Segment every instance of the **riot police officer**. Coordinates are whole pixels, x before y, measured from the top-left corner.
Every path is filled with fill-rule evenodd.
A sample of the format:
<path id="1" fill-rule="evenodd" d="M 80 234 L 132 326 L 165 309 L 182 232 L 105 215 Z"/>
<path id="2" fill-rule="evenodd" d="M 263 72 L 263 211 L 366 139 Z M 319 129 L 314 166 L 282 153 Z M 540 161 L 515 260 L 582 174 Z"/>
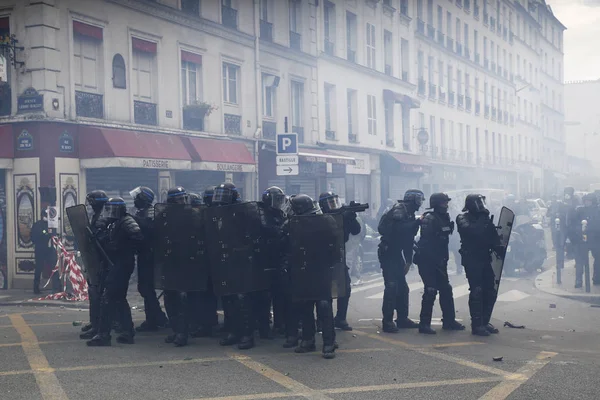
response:
<path id="1" fill-rule="evenodd" d="M 492 267 L 491 251 L 495 251 L 503 257 L 504 253 L 500 243 L 500 238 L 485 204 L 485 196 L 478 194 L 470 194 L 466 197 L 463 213 L 457 216 L 456 223 L 461 239 L 461 251 L 462 261 L 470 288 L 469 303 L 471 322 L 472 334 L 480 336 L 488 336 L 492 333 L 498 333 L 497 329 L 490 323 L 491 314 L 497 297 L 497 292 L 495 288 L 495 276 Z"/>
<path id="2" fill-rule="evenodd" d="M 583 205 L 576 209 L 576 220 L 582 224 L 582 229 L 585 223 L 585 239 L 581 238 L 577 253 L 576 272 L 576 287 L 581 287 L 582 283 L 585 263 L 589 261 L 589 252 L 591 252 L 594 259 L 593 270 L 593 285 L 600 285 L 600 209 L 598 206 L 598 200 L 595 194 L 590 193 L 583 196 Z"/>
<path id="3" fill-rule="evenodd" d="M 575 191 L 573 187 L 565 187 L 563 194 L 563 209 L 560 213 L 564 215 L 565 220 L 564 224 L 566 233 L 563 240 L 569 239 L 575 255 L 576 280 L 575 284 L 575 288 L 582 288 L 583 264 L 583 257 L 581 257 L 582 252 L 581 249 L 583 245 L 582 224 L 582 219 L 579 218 L 577 214 L 577 208 L 579 205 L 579 200 L 575 194 Z"/>
<path id="4" fill-rule="evenodd" d="M 106 234 L 99 239 L 113 264 L 109 268 L 103 287 L 98 334 L 87 342 L 87 346 L 111 346 L 111 338 L 110 334 L 112 322 L 116 315 L 119 317 L 122 333 L 116 338 L 119 343 L 133 344 L 135 332 L 131 314 L 131 310 L 127 301 L 127 294 L 130 278 L 135 266 L 135 255 L 143 242 L 143 237 L 139 226 L 133 217 L 127 213 L 126 204 L 122 198 L 117 197 L 108 199 L 105 205 L 103 216 L 107 223 Z"/>
<path id="5" fill-rule="evenodd" d="M 418 324 L 408 318 L 409 306 L 409 289 L 405 276 L 413 262 L 413 256 L 414 238 L 419 230 L 420 220 L 414 216 L 422 205 L 424 196 L 422 191 L 415 189 L 407 190 L 402 201 L 398 201 L 392 208 L 383 214 L 378 226 L 378 230 L 381 236 L 378 252 L 379 261 L 382 269 L 385 287 L 382 308 L 382 328 L 384 332 L 397 333 L 400 328 L 417 328 Z M 397 313 L 396 323 L 393 323 L 394 309 Z"/>
<path id="6" fill-rule="evenodd" d="M 434 303 L 438 290 L 440 297 L 440 305 L 443 315 L 443 329 L 450 330 L 465 330 L 464 326 L 456 321 L 452 288 L 449 282 L 447 267 L 449 256 L 449 238 L 454 230 L 454 221 L 451 221 L 448 209 L 450 198 L 444 193 L 435 193 L 430 196 L 430 207 L 433 211 L 427 212 L 422 216 L 420 238 L 418 245 L 418 257 L 415 255 L 415 261 L 418 265 L 419 272 L 424 284 L 424 289 L 419 326 L 419 332 L 426 334 L 436 334 L 435 330 L 431 328 L 431 322 Z"/>
<path id="7" fill-rule="evenodd" d="M 79 338 L 88 340 L 94 337 L 98 332 L 98 326 L 100 313 L 101 295 L 101 289 L 99 285 L 92 285 L 89 279 L 87 279 L 88 287 L 89 313 L 90 323 L 82 327 L 82 333 Z M 103 229 L 105 225 L 104 221 L 102 221 L 101 216 L 104 206 L 108 199 L 106 192 L 99 190 L 94 190 L 86 195 L 86 204 L 91 210 L 92 214 L 90 222 L 90 229 L 94 234 Z"/>
<path id="8" fill-rule="evenodd" d="M 190 193 L 188 194 L 189 204 L 196 208 L 202 206 L 203 203 L 202 198 L 199 194 L 194 193 Z"/>
<path id="9" fill-rule="evenodd" d="M 212 204 L 212 200 L 214 193 L 215 186 L 210 186 L 206 188 L 203 193 L 203 202 L 206 206 L 210 207 Z"/>
<path id="10" fill-rule="evenodd" d="M 352 327 L 347 323 L 347 314 L 351 292 L 351 279 L 349 273 L 349 269 L 346 265 L 345 282 L 346 296 L 337 298 L 337 313 L 334 320 L 335 327 L 345 331 L 352 331 Z M 337 194 L 330 191 L 319 194 L 319 205 L 323 213 L 333 213 L 338 212 L 342 208 L 342 204 Z M 361 231 L 360 223 L 358 222 L 356 213 L 352 211 L 343 211 L 344 235 L 345 244 L 348 242 L 350 235 L 358 235 Z"/>
<path id="11" fill-rule="evenodd" d="M 225 346 L 233 345 L 237 343 L 238 349 L 243 350 L 254 347 L 252 307 L 250 296 L 240 293 L 241 294 L 223 296 L 222 301 L 226 321 L 230 323 L 230 327 L 227 337 L 220 341 L 220 345 Z M 239 193 L 235 185 L 227 182 L 220 185 L 215 188 L 212 200 L 212 206 L 224 206 L 242 202 Z"/>
<path id="12" fill-rule="evenodd" d="M 298 314 L 302 322 L 302 340 L 299 346 L 295 350 L 296 353 L 304 353 L 316 350 L 315 337 L 316 332 L 314 310 L 316 304 L 317 313 L 322 326 L 322 334 L 323 344 L 322 353 L 324 358 L 330 359 L 335 357 L 335 347 L 336 349 L 333 312 L 331 299 L 321 299 L 316 301 L 304 301 L 296 303 Z M 320 209 L 310 196 L 303 194 L 299 194 L 290 199 L 293 214 L 299 216 L 317 214 L 323 214 Z M 294 244 L 287 242 L 286 247 L 289 253 L 290 246 Z"/>
<path id="13" fill-rule="evenodd" d="M 159 327 L 163 327 L 167 325 L 167 319 L 158 301 L 154 284 L 154 254 L 153 250 L 154 242 L 153 232 L 154 226 L 154 210 L 152 207 L 155 197 L 154 193 L 150 188 L 143 186 L 139 186 L 132 190 L 130 194 L 134 201 L 135 213 L 133 217 L 140 227 L 144 240 L 137 255 L 138 281 L 138 290 L 144 301 L 144 308 L 146 319 L 135 330 L 139 332 L 150 331 L 156 331 Z"/>

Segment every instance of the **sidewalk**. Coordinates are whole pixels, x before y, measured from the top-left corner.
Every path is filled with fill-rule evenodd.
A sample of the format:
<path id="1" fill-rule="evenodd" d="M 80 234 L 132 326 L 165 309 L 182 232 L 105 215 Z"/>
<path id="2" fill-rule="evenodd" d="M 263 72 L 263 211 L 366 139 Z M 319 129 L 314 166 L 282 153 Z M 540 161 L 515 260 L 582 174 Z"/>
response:
<path id="1" fill-rule="evenodd" d="M 600 305 L 600 286 L 591 285 L 590 293 L 585 293 L 585 287 L 578 289 L 574 288 L 575 282 L 575 261 L 565 261 L 565 267 L 562 271 L 562 284 L 557 284 L 556 279 L 556 267 L 554 263 L 548 269 L 537 276 L 535 280 L 535 285 L 538 290 L 553 295 L 581 301 L 597 305 Z M 593 262 L 593 260 L 590 256 L 590 261 Z"/>
<path id="2" fill-rule="evenodd" d="M 88 301 L 47 300 L 36 300 L 51 294 L 51 291 L 42 291 L 42 293 L 38 295 L 34 294 L 32 290 L 12 289 L 7 290 L 0 290 L 0 307 L 5 306 L 21 306 L 44 307 L 60 307 L 76 309 L 88 309 Z M 143 299 L 139 294 L 135 285 L 130 285 L 127 299 L 132 308 L 143 309 Z"/>

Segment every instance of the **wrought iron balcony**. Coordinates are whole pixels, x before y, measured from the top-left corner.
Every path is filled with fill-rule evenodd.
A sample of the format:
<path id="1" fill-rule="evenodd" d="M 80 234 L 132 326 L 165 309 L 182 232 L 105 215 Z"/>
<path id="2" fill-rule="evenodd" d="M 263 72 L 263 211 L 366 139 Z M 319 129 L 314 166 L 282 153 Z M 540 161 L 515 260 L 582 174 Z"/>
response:
<path id="1" fill-rule="evenodd" d="M 100 119 L 104 118 L 103 109 L 103 95 L 99 94 L 85 92 L 79 91 L 75 91 L 76 115 L 79 117 L 96 118 Z M 10 97 L 9 99 L 9 105 L 10 103 Z M 10 112 L 6 115 L 10 115 Z M 10 104 L 9 109 L 10 111 Z"/>
<path id="2" fill-rule="evenodd" d="M 349 142 L 352 143 L 358 143 L 358 139 L 357 134 L 349 133 L 348 138 Z"/>
<path id="3" fill-rule="evenodd" d="M 204 118 L 205 114 L 204 112 L 200 113 L 193 109 L 187 108 L 183 108 L 183 127 L 185 130 L 200 131 L 204 131 Z"/>
<path id="4" fill-rule="evenodd" d="M 454 47 L 454 40 L 452 38 L 448 37 L 446 39 L 446 47 L 451 51 L 453 51 Z"/>
<path id="5" fill-rule="evenodd" d="M 455 93 L 451 91 L 451 92 L 448 93 L 448 105 L 450 106 L 454 106 L 455 102 Z"/>
<path id="6" fill-rule="evenodd" d="M 426 85 L 425 80 L 421 78 L 419 78 L 418 85 L 418 94 L 425 96 L 425 91 Z"/>
<path id="7" fill-rule="evenodd" d="M 348 48 L 347 51 L 347 60 L 352 62 L 356 62 L 356 51 L 352 49 Z"/>
<path id="8" fill-rule="evenodd" d="M 273 24 L 267 21 L 261 19 L 260 22 L 260 39 L 272 42 L 273 40 Z"/>
<path id="9" fill-rule="evenodd" d="M 437 87 L 435 84 L 431 84 L 430 82 L 429 87 L 429 98 L 431 99 L 435 99 L 436 95 Z"/>
<path id="10" fill-rule="evenodd" d="M 326 53 L 333 56 L 334 54 L 335 56 L 335 44 L 327 39 L 325 39 L 324 48 L 325 46 L 325 53 Z"/>
<path id="11" fill-rule="evenodd" d="M 425 22 L 420 19 L 418 19 L 417 22 L 417 33 L 419 33 L 423 35 L 425 35 Z"/>
<path id="12" fill-rule="evenodd" d="M 222 5 L 224 6 L 221 7 L 222 13 L 222 24 L 227 27 L 234 29 L 237 29 L 237 10 L 227 6 Z"/>
<path id="13" fill-rule="evenodd" d="M 241 116 L 233 114 L 224 114 L 224 130 L 226 134 L 241 135 Z M 265 128 L 263 125 L 263 136 L 264 134 Z"/>
<path id="14" fill-rule="evenodd" d="M 293 126 L 292 128 L 292 132 L 297 134 L 299 144 L 300 143 L 304 143 L 304 129 L 303 127 Z"/>
<path id="15" fill-rule="evenodd" d="M 157 105 L 153 103 L 144 102 L 140 101 L 134 101 L 134 121 L 136 124 L 153 125 L 157 125 Z"/>
<path id="16" fill-rule="evenodd" d="M 299 33 L 292 31 L 290 31 L 290 48 L 297 50 L 301 50 L 301 41 L 302 37 Z"/>
<path id="17" fill-rule="evenodd" d="M 263 138 L 267 139 L 274 140 L 276 139 L 277 129 L 277 125 L 275 122 L 263 120 L 262 122 L 262 126 Z"/>
<path id="18" fill-rule="evenodd" d="M 332 130 L 326 130 L 325 133 L 326 139 L 329 140 L 336 140 L 336 132 Z"/>

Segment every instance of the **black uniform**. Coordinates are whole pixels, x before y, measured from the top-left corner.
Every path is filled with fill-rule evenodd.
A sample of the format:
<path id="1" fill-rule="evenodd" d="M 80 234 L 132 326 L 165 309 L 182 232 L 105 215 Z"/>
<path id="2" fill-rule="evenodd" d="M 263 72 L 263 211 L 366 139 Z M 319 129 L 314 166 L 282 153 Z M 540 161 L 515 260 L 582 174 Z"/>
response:
<path id="1" fill-rule="evenodd" d="M 133 217 L 126 212 L 124 199 L 118 198 L 110 198 L 105 206 L 107 217 L 107 225 L 106 234 L 101 237 L 101 243 L 113 264 L 107 272 L 103 286 L 98 333 L 94 338 L 86 343 L 90 346 L 103 346 L 110 345 L 111 341 L 110 334 L 114 317 L 119 316 L 122 332 L 117 339 L 118 342 L 132 344 L 135 333 L 130 309 L 127 299 L 127 294 L 130 278 L 135 266 L 135 255 L 144 240 L 139 226 Z"/>
<path id="2" fill-rule="evenodd" d="M 443 329 L 461 330 L 465 328 L 455 320 L 455 311 L 452 288 L 449 282 L 447 267 L 449 256 L 449 239 L 454 230 L 454 223 L 447 212 L 449 199 L 444 193 L 436 193 L 431 196 L 429 205 L 434 208 L 432 212 L 426 212 L 422 218 L 421 225 L 420 239 L 418 245 L 418 252 L 415 256 L 415 262 L 418 266 L 419 273 L 424 284 L 424 289 L 419 327 L 420 333 L 434 334 L 435 330 L 430 327 L 434 303 L 438 290 L 440 295 L 440 305 L 443 315 Z"/>
<path id="3" fill-rule="evenodd" d="M 419 230 L 420 220 L 415 219 L 415 213 L 421 205 L 423 200 L 423 193 L 418 190 L 408 190 L 402 201 L 398 201 L 392 208 L 383 215 L 379 223 L 378 230 L 381 236 L 378 252 L 379 261 L 382 269 L 385 287 L 384 292 L 382 308 L 383 319 L 382 320 L 383 330 L 386 332 L 397 333 L 399 328 L 415 328 L 419 326 L 408 318 L 409 308 L 409 289 L 406 279 L 406 269 L 413 263 L 413 256 L 414 238 Z M 396 325 L 393 324 L 394 309 L 397 313 Z"/>
<path id="4" fill-rule="evenodd" d="M 490 333 L 497 333 L 496 329 L 489 323 L 497 295 L 494 282 L 495 276 L 491 265 L 492 261 L 491 254 L 492 250 L 501 251 L 500 238 L 487 210 L 484 201 L 485 197 L 480 195 L 467 195 L 464 211 L 468 212 L 459 215 L 456 220 L 457 228 L 461 238 L 461 251 L 462 261 L 470 287 L 469 304 L 472 330 L 473 334 L 486 336 Z"/>
<path id="5" fill-rule="evenodd" d="M 600 284 L 600 210 L 596 196 L 593 194 L 586 194 L 583 199 L 584 205 L 577 208 L 575 214 L 576 218 L 573 224 L 573 236 L 577 236 L 577 241 L 580 245 L 577 247 L 576 268 L 576 287 L 581 287 L 583 278 L 585 262 L 589 262 L 589 252 L 591 252 L 594 259 L 593 268 L 593 281 L 594 285 Z M 581 234 L 576 234 L 575 229 L 578 221 L 581 225 Z M 585 226 L 585 237 L 583 234 L 583 227 L 582 220 L 587 222 Z"/>

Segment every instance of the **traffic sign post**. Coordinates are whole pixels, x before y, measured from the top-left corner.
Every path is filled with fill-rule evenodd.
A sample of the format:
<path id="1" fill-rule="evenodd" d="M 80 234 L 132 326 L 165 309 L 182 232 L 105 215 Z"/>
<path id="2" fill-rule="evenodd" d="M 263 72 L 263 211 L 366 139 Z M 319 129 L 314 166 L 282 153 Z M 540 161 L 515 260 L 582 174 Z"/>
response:
<path id="1" fill-rule="evenodd" d="M 277 169 L 276 171 L 278 176 L 291 176 L 298 175 L 299 173 L 299 169 L 298 165 L 279 165 L 275 168 Z"/>
<path id="2" fill-rule="evenodd" d="M 277 156 L 276 161 L 276 174 L 279 176 L 291 176 L 299 174 L 298 159 L 298 142 L 296 133 L 284 133 L 276 135 L 276 152 Z"/>
<path id="3" fill-rule="evenodd" d="M 298 153 L 298 148 L 297 133 L 285 133 L 276 135 L 277 142 L 276 155 L 293 155 Z"/>

